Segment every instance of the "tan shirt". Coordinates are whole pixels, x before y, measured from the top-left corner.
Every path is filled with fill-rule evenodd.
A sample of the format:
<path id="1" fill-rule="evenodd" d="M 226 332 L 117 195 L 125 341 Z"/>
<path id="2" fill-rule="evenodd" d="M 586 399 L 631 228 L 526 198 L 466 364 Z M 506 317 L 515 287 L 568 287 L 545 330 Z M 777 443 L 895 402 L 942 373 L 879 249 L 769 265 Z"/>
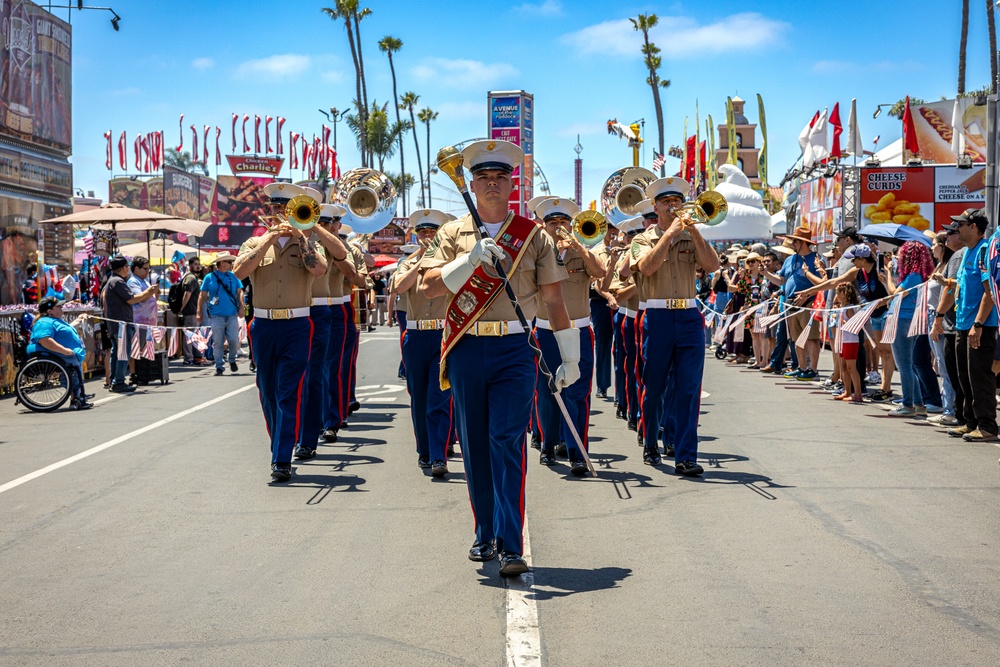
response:
<path id="1" fill-rule="evenodd" d="M 569 248 L 562 262 L 568 275 L 567 280 L 562 283 L 562 294 L 569 318 L 573 320 L 581 319 L 590 315 L 589 299 L 589 289 L 593 278 L 589 273 L 583 258 L 579 255 L 575 249 Z M 537 298 L 537 318 L 548 320 L 546 308 L 542 299 Z"/>
<path id="2" fill-rule="evenodd" d="M 344 274 L 331 258 L 330 265 L 326 278 L 328 282 L 329 297 L 341 297 L 352 294 L 353 286 L 348 283 Z M 356 270 L 363 275 L 367 276 L 368 272 L 363 255 L 356 247 L 351 244 L 345 243 L 346 246 Z"/>
<path id="3" fill-rule="evenodd" d="M 521 255 L 520 262 L 510 279 L 511 284 L 526 319 L 530 322 L 536 315 L 539 285 L 551 284 L 566 280 L 567 276 L 565 268 L 559 264 L 554 243 L 549 236 L 539 229 Z M 421 261 L 421 273 L 433 268 L 440 268 L 457 257 L 469 253 L 479 239 L 470 213 L 456 220 L 442 225 L 434 238 L 434 242 Z M 514 308 L 505 294 L 499 294 L 478 321 L 512 321 L 517 319 Z"/>
<path id="4" fill-rule="evenodd" d="M 635 284 L 634 280 L 636 273 L 633 266 L 633 271 L 627 278 L 623 278 L 620 273 L 620 268 L 626 257 L 622 257 L 615 269 L 615 274 L 609 289 L 614 294 Z M 620 307 L 632 310 L 637 310 L 639 301 L 639 297 L 636 293 L 632 296 L 624 301 L 619 300 Z"/>
<path id="5" fill-rule="evenodd" d="M 330 254 L 320 243 L 317 248 L 318 254 L 327 258 L 327 273 L 322 277 L 318 277 L 313 280 L 312 293 L 313 298 L 327 297 L 331 296 L 328 277 L 330 272 L 334 269 L 334 263 Z"/>
<path id="6" fill-rule="evenodd" d="M 420 290 L 420 280 L 418 279 L 410 289 L 399 293 L 401 302 L 405 300 L 408 320 L 443 320 L 446 314 L 447 306 L 451 298 L 447 295 L 428 300 Z M 398 277 L 421 261 L 415 257 L 402 260 L 399 264 L 396 275 Z M 397 310 L 401 309 L 397 305 Z"/>
<path id="7" fill-rule="evenodd" d="M 642 276 L 642 300 L 657 299 L 692 298 L 696 297 L 696 270 L 695 245 L 688 232 L 683 232 L 672 241 L 665 260 L 651 276 Z M 652 251 L 659 239 L 664 235 L 659 225 L 653 225 L 633 239 L 631 250 L 633 271 L 638 272 L 637 266 L 640 259 Z"/>
<path id="8" fill-rule="evenodd" d="M 311 305 L 312 289 L 314 278 L 302 262 L 302 248 L 298 239 L 290 238 L 283 248 L 278 242 L 268 248 L 259 265 L 249 276 L 252 284 L 254 306 L 263 309 L 307 307 Z M 240 256 L 248 253 L 261 245 L 261 237 L 251 237 L 240 247 Z"/>

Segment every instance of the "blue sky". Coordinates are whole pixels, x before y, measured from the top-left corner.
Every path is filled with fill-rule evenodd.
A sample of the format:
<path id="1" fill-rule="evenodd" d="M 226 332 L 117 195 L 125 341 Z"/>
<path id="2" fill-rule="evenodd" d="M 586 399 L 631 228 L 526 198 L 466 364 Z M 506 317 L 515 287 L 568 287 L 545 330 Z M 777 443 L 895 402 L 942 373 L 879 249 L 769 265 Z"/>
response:
<path id="1" fill-rule="evenodd" d="M 724 123 L 726 95 L 747 99 L 747 117 L 757 123 L 756 93 L 762 94 L 767 112 L 770 180 L 775 183 L 800 154 L 796 137 L 815 111 L 839 102 L 846 125 L 851 97 L 856 97 L 865 149 L 877 134 L 883 147 L 900 135 L 900 123 L 884 114 L 873 121 L 874 107 L 909 95 L 931 100 L 955 96 L 961 3 L 937 1 L 809 3 L 798 1 L 616 3 L 561 0 L 515 0 L 507 4 L 367 0 L 373 14 L 362 23 L 369 100 L 388 100 L 393 95 L 388 65 L 376 42 L 389 34 L 405 43 L 395 58 L 399 92 L 411 90 L 440 115 L 431 130 L 432 149 L 486 134 L 486 92 L 491 89 L 522 89 L 534 93 L 536 106 L 535 153 L 555 195 L 573 196 L 573 163 L 578 133 L 583 147 L 585 202 L 594 199 L 609 173 L 632 162 L 629 147 L 606 133 L 605 121 L 616 117 L 624 123 L 645 117 L 648 146 L 656 145 L 655 115 L 639 48 L 642 40 L 626 20 L 640 13 L 657 13 L 661 21 L 651 38 L 663 51 L 662 77 L 673 82 L 663 94 L 667 146 L 681 143 L 685 116 L 690 116 L 693 130 L 696 99 L 703 119 L 710 113 L 717 124 Z M 354 96 L 353 66 L 343 27 L 319 12 L 325 0 L 216 2 L 185 0 L 109 0 L 122 19 L 120 33 L 112 30 L 107 12 L 74 12 L 74 155 L 76 187 L 107 196 L 103 132 L 127 130 L 130 144 L 136 133 L 164 129 L 167 147 L 177 145 L 179 113 L 185 113 L 185 124 L 222 126 L 222 147 L 228 149 L 231 113 L 286 116 L 286 129 L 318 134 L 324 119 L 316 109 L 348 106 Z M 985 11 L 981 2 L 972 2 L 967 89 L 978 88 L 989 81 L 989 61 Z M 343 122 L 337 133 L 342 169 L 358 165 L 358 153 Z M 416 167 L 412 137 L 405 141 L 407 172 Z M 643 165 L 648 167 L 653 154 L 647 149 Z M 190 147 L 190 131 L 185 129 L 185 150 Z"/>

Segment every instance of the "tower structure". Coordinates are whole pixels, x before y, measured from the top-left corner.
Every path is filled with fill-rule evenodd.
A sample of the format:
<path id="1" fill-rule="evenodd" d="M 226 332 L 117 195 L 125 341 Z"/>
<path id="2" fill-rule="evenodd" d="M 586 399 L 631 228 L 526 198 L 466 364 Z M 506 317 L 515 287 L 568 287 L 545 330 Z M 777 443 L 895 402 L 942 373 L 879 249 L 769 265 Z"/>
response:
<path id="1" fill-rule="evenodd" d="M 756 146 L 755 139 L 757 125 L 749 122 L 744 113 L 745 101 L 736 95 L 732 100 L 737 146 L 737 165 L 749 179 L 754 190 L 761 190 L 761 182 L 758 171 L 758 161 L 760 149 Z M 729 152 L 728 125 L 724 124 L 717 127 L 719 138 L 716 150 L 716 159 L 717 165 L 726 164 Z"/>

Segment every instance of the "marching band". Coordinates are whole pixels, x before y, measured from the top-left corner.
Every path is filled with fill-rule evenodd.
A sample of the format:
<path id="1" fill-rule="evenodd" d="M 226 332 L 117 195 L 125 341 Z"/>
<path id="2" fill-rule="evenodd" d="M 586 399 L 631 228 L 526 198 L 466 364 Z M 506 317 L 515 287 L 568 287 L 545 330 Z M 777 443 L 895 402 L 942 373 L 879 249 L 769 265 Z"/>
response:
<path id="1" fill-rule="evenodd" d="M 528 202 L 534 221 L 508 211 L 514 169 L 523 164 L 523 153 L 517 145 L 500 140 L 469 143 L 463 151 L 439 154 L 439 165 L 461 188 L 470 212 L 458 218 L 432 208 L 412 212 L 406 236 L 417 238 L 388 281 L 401 330 L 401 374 L 408 388 L 418 467 L 445 478 L 452 443 L 459 442 L 476 529 L 469 559 L 483 562 L 499 556 L 501 576 L 516 576 L 529 570 L 522 554 L 528 435 L 537 431 L 541 465 L 553 466 L 566 455 L 572 476 L 592 474 L 587 433 L 596 371 L 596 397 L 613 399 L 617 413 L 637 435 L 646 465 L 661 465 L 660 444 L 679 475 L 697 476 L 697 426 L 704 358 L 704 322 L 695 301 L 695 268 L 716 271 L 718 260 L 696 226 L 716 212 L 686 201 L 691 186 L 680 178 L 656 178 L 646 170 L 619 169 L 606 184 L 602 200 L 611 202 L 608 218 L 562 197 L 540 197 Z M 233 270 L 252 284 L 255 316 L 249 330 L 259 392 L 271 448 L 271 481 L 278 484 L 292 479 L 292 459 L 311 460 L 320 441 L 334 442 L 358 405 L 354 398 L 359 337 L 351 296 L 355 288 L 365 289 L 369 270 L 348 221 L 370 234 L 378 211 L 395 207 L 393 191 L 368 170 L 362 177 L 345 178 L 328 203 L 318 191 L 278 182 L 265 187 L 272 211 L 261 219 L 268 231 L 242 245 Z M 473 176 L 466 190 L 464 168 Z"/>

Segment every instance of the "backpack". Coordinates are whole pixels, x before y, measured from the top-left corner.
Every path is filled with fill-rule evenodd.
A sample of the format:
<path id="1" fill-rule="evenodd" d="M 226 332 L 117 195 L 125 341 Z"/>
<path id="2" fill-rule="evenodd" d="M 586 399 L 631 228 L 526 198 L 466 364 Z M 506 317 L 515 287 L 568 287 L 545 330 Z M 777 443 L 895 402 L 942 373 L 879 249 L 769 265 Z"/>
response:
<path id="1" fill-rule="evenodd" d="M 183 286 L 182 281 L 177 281 L 171 285 L 168 291 L 168 296 L 167 301 L 169 310 L 176 315 L 180 314 L 182 308 L 183 298 Z"/>

